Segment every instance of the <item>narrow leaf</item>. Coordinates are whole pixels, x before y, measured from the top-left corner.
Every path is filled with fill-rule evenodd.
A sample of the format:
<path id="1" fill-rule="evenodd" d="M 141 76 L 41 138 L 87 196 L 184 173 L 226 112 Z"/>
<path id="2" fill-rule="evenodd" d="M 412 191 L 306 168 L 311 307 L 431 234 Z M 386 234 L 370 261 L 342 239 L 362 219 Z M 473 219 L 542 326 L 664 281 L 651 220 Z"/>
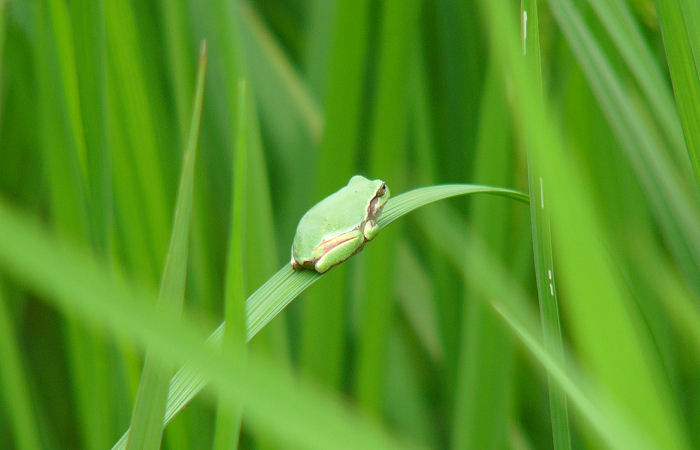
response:
<path id="1" fill-rule="evenodd" d="M 206 42 L 201 48 L 195 97 L 192 113 L 189 137 L 183 160 L 178 198 L 174 215 L 170 245 L 161 282 L 158 303 L 158 307 L 178 312 L 183 308 L 189 238 L 189 228 L 192 205 L 195 161 L 201 116 L 206 68 Z M 139 388 L 132 417 L 130 433 L 127 448 L 142 449 L 159 448 L 162 435 L 162 425 L 167 397 L 168 381 L 171 376 L 171 370 L 148 351 Z"/>

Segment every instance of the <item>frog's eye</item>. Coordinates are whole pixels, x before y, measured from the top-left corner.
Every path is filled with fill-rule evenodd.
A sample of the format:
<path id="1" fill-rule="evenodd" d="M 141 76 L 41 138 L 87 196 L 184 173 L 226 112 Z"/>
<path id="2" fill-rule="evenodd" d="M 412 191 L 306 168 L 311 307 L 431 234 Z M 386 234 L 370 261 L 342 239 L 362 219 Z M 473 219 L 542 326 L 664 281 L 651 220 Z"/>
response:
<path id="1" fill-rule="evenodd" d="M 383 196 L 386 192 L 386 184 L 384 183 L 383 182 L 379 189 L 377 193 L 377 194 L 379 197 Z"/>

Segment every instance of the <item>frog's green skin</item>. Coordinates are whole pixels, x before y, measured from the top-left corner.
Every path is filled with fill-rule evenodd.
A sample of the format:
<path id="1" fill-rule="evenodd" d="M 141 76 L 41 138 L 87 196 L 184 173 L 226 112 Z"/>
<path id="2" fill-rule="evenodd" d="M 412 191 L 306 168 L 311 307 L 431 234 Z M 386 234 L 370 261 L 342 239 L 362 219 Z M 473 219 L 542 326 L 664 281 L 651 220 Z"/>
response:
<path id="1" fill-rule="evenodd" d="M 390 196 L 389 190 L 383 180 L 371 180 L 356 174 L 350 180 L 346 186 L 324 199 L 313 207 L 303 216 L 298 225 L 292 248 L 291 266 L 296 270 L 310 269 L 323 273 L 361 250 L 366 242 L 375 237 L 379 230 L 377 220 Z"/>

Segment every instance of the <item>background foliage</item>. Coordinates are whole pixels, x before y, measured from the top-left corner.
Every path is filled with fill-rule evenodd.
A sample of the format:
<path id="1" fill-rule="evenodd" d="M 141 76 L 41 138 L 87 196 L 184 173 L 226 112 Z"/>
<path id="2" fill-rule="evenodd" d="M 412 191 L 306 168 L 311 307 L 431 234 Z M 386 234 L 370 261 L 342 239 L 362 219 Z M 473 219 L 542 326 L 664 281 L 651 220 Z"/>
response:
<path id="1" fill-rule="evenodd" d="M 403 446 L 473 448 L 700 448 L 700 99 L 700 3 L 693 0 L 217 0 L 0 0 L 0 448 L 107 448 L 132 426 L 131 448 L 181 448 L 282 447 L 355 448 Z M 286 267 L 297 220 L 315 202 L 341 187 L 355 172 L 387 181 L 393 195 L 429 184 L 468 183 L 514 188 L 530 194 L 530 207 L 509 198 L 477 195 L 441 202 L 401 218 L 351 260 L 321 277 Z M 471 189 L 444 187 L 394 201 L 391 220 L 424 203 Z M 224 318 L 228 320 L 221 351 L 203 341 Z M 188 365 L 173 381 L 165 431 L 161 437 L 168 380 L 183 363 Z M 205 381 L 211 385 L 178 415 L 180 407 Z M 208 59 L 198 52 L 203 38 L 208 41 Z"/>

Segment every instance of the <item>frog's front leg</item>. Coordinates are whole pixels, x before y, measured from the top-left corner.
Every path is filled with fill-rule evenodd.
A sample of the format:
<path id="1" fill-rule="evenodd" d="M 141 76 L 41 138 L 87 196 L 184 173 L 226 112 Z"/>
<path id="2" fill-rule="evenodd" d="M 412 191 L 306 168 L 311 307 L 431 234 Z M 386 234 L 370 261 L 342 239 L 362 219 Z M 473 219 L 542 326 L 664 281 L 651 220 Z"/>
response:
<path id="1" fill-rule="evenodd" d="M 372 240 L 378 233 L 380 229 L 378 225 L 375 220 L 368 220 L 364 225 L 363 229 L 363 233 L 367 241 Z"/>
<path id="2" fill-rule="evenodd" d="M 315 269 L 318 273 L 323 273 L 331 268 L 347 259 L 362 248 L 364 241 L 363 233 L 359 230 L 355 230 L 337 236 L 323 242 L 315 249 L 316 258 Z"/>

